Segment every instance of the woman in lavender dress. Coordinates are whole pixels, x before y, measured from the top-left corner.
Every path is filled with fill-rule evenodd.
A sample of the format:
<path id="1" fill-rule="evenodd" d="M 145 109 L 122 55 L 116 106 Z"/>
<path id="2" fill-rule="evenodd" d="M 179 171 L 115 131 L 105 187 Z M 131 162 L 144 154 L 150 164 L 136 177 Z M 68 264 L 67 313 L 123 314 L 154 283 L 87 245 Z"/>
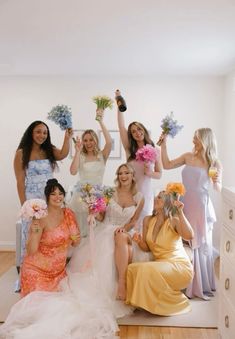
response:
<path id="1" fill-rule="evenodd" d="M 70 142 L 70 138 L 72 135 L 72 131 L 68 130 L 65 131 L 63 146 L 59 149 L 52 145 L 48 126 L 43 121 L 35 121 L 29 125 L 29 126 L 24 133 L 16 152 L 14 160 L 14 168 L 17 184 L 18 195 L 21 205 L 28 199 L 40 198 L 44 198 L 44 190 L 47 180 L 53 178 L 53 172 L 57 166 L 56 161 L 64 159 L 68 155 Z M 28 232 L 28 223 L 22 221 L 21 234 L 21 263 L 25 251 L 26 239 Z"/>
<path id="2" fill-rule="evenodd" d="M 217 153 L 215 136 L 210 128 L 202 128 L 195 131 L 193 140 L 194 146 L 194 151 L 183 154 L 174 160 L 170 160 L 167 153 L 166 140 L 166 135 L 161 136 L 162 143 L 161 149 L 163 168 L 168 169 L 176 168 L 184 165 L 182 172 L 182 180 L 187 192 L 183 198 L 184 208 L 184 212 L 194 230 L 195 238 L 189 242 L 193 252 L 194 279 L 187 289 L 186 293 L 189 298 L 197 297 L 208 300 L 215 290 L 215 283 L 212 240 L 213 225 L 216 220 L 215 212 L 209 196 L 209 188 L 213 183 L 213 188 L 220 191 L 221 189 L 221 181 L 222 171 L 220 163 L 217 157 Z M 214 169 L 214 175 L 211 170 L 212 166 Z"/>

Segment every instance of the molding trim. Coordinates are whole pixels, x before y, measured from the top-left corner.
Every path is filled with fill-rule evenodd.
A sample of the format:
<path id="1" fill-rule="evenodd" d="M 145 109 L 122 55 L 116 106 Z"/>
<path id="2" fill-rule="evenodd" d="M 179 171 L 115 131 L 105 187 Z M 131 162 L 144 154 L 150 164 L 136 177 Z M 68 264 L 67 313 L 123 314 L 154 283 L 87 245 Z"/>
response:
<path id="1" fill-rule="evenodd" d="M 0 241 L 0 251 L 15 251 L 16 249 L 16 243 L 13 241 Z"/>

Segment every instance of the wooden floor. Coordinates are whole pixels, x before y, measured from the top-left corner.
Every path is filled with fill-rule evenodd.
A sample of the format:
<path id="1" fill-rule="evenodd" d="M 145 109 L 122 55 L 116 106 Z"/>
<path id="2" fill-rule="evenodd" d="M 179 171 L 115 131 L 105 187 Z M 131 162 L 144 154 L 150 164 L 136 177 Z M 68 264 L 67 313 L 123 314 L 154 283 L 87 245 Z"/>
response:
<path id="1" fill-rule="evenodd" d="M 189 328 L 169 327 L 156 327 L 134 326 L 120 326 L 120 330 L 119 334 L 121 339 L 218 339 L 218 330 L 214 329 Z M 11 266 L 15 264 L 15 252 L 0 252 L 0 276 L 6 272 Z"/>

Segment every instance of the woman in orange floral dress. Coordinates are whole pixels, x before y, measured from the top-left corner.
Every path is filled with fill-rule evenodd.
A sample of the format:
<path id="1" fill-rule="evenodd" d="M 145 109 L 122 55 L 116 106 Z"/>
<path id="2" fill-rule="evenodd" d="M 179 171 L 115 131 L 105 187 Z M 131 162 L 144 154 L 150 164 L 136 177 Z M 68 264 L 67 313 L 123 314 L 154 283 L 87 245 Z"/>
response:
<path id="1" fill-rule="evenodd" d="M 45 188 L 45 194 L 48 207 L 48 214 L 45 218 L 39 219 L 35 219 L 30 226 L 27 244 L 27 253 L 24 258 L 21 270 L 21 293 L 22 297 L 33 291 L 59 291 L 59 282 L 66 276 L 66 272 L 65 268 L 66 264 L 67 252 L 70 245 L 77 245 L 80 240 L 80 232 L 73 212 L 68 208 L 61 208 L 64 202 L 65 194 L 64 188 L 60 185 L 56 179 L 49 179 Z"/>

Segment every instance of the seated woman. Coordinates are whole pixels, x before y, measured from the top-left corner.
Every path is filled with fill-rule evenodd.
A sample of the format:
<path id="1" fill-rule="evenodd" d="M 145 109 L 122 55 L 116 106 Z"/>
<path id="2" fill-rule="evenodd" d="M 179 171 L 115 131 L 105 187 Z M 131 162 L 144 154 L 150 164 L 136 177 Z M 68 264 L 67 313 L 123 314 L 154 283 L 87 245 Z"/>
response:
<path id="1" fill-rule="evenodd" d="M 173 202 L 171 194 L 167 194 L 163 191 L 158 194 L 154 201 L 154 212 L 152 216 L 146 216 L 144 220 L 143 237 L 138 233 L 134 234 L 133 239 L 143 251 L 150 251 L 154 254 L 155 261 L 143 263 L 133 263 L 128 266 L 127 275 L 127 294 L 126 303 L 136 307 L 142 308 L 153 314 L 165 316 L 174 315 L 188 312 L 191 308 L 188 299 L 182 292 L 190 283 L 193 277 L 193 267 L 183 247 L 182 238 L 186 240 L 191 240 L 194 234 L 191 226 L 183 213 L 183 203 L 177 200 Z"/>
<path id="2" fill-rule="evenodd" d="M 118 317 L 130 312 L 130 308 L 123 307 L 122 303 L 115 302 L 116 297 L 119 299 L 125 299 L 125 281 L 127 266 L 132 260 L 132 246 L 131 233 L 133 228 L 136 224 L 144 204 L 144 199 L 141 192 L 137 192 L 133 168 L 128 164 L 121 164 L 116 171 L 116 189 L 104 214 L 97 215 L 96 219 L 103 221 L 95 228 L 95 235 L 94 244 L 95 256 L 93 264 L 93 271 L 96 275 L 98 284 L 100 289 L 113 305 L 114 314 Z M 86 261 L 90 254 L 90 245 L 88 241 L 75 250 L 69 264 L 69 270 L 74 273 L 84 271 L 84 258 Z"/>
<path id="3" fill-rule="evenodd" d="M 71 245 L 76 246 L 80 240 L 80 232 L 73 212 L 67 208 L 61 208 L 64 202 L 65 194 L 64 188 L 60 185 L 56 179 L 49 179 L 47 183 L 44 191 L 48 208 L 48 214 L 45 218 L 33 220 L 30 226 L 26 249 L 27 252 L 23 260 L 21 271 L 21 295 L 24 296 L 33 291 L 57 291 L 59 282 L 67 275 L 65 270 L 68 247 Z"/>

